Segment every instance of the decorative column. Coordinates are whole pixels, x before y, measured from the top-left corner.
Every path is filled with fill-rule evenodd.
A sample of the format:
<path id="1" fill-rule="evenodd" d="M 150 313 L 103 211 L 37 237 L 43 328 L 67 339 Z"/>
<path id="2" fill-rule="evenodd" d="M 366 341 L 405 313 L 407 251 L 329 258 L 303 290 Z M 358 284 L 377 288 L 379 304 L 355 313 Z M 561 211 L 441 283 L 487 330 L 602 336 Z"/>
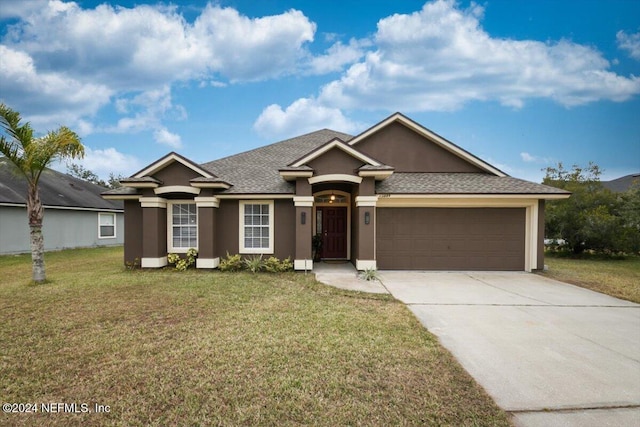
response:
<path id="1" fill-rule="evenodd" d="M 195 197 L 198 216 L 198 257 L 196 260 L 196 268 L 209 269 L 217 268 L 220 262 L 219 252 L 218 254 L 216 229 L 217 223 L 217 214 L 219 206 L 219 199 L 213 195 L 209 197 Z"/>
<path id="2" fill-rule="evenodd" d="M 371 268 L 377 269 L 375 246 L 375 227 L 376 207 L 378 196 L 373 196 L 360 196 L 356 197 L 355 202 L 357 213 L 357 219 L 358 223 L 357 232 L 358 257 L 356 260 L 356 270 L 363 270 Z"/>
<path id="3" fill-rule="evenodd" d="M 313 270 L 312 239 L 312 209 L 314 200 L 313 196 L 295 196 L 294 201 L 296 212 L 295 220 L 296 222 L 296 233 L 294 270 Z"/>
<path id="4" fill-rule="evenodd" d="M 142 209 L 142 251 L 141 268 L 158 268 L 167 265 L 167 213 L 166 211 L 167 203 L 166 199 L 158 197 L 141 197 L 140 202 Z"/>

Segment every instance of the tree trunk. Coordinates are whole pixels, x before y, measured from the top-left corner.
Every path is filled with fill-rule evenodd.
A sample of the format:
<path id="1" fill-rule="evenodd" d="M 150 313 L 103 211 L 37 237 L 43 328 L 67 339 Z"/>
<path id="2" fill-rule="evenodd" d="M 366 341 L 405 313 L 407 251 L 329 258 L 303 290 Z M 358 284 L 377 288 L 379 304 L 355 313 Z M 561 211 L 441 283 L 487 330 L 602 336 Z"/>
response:
<path id="1" fill-rule="evenodd" d="M 27 211 L 29 220 L 30 236 L 30 242 L 32 258 L 32 280 L 37 283 L 43 283 L 46 279 L 44 256 L 44 243 L 42 231 L 42 226 L 44 213 L 37 186 L 30 183 L 29 187 L 27 205 Z"/>

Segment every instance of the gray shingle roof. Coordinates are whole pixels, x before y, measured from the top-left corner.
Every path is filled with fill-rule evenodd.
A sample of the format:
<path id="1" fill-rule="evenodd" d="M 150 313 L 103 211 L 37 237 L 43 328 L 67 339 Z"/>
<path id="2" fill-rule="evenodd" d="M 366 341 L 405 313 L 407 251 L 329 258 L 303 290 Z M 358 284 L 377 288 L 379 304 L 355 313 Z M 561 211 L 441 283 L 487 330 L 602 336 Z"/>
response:
<path id="1" fill-rule="evenodd" d="M 503 194 L 570 194 L 564 190 L 507 176 L 502 177 L 481 173 L 395 173 L 387 179 L 376 184 L 376 193 L 381 194 Z"/>
<path id="2" fill-rule="evenodd" d="M 50 169 L 45 169 L 40 178 L 39 185 L 41 202 L 46 206 L 87 208 L 111 210 L 122 210 L 124 204 L 120 201 L 113 201 L 102 199 L 101 194 L 106 188 L 73 177 Z M 0 158 L 0 203 L 6 203 L 26 205 L 27 189 L 27 184 L 23 176 L 18 174 L 14 166 L 6 158 Z"/>
<path id="3" fill-rule="evenodd" d="M 230 189 L 224 191 L 223 194 L 248 194 L 252 193 L 275 194 L 293 194 L 295 190 L 295 184 L 285 181 L 279 174 L 279 169 L 285 169 L 290 162 L 303 156 L 317 147 L 334 138 L 339 138 L 344 141 L 351 139 L 350 135 L 335 131 L 324 129 L 228 157 L 202 164 L 201 166 L 225 181 L 233 185 Z"/>

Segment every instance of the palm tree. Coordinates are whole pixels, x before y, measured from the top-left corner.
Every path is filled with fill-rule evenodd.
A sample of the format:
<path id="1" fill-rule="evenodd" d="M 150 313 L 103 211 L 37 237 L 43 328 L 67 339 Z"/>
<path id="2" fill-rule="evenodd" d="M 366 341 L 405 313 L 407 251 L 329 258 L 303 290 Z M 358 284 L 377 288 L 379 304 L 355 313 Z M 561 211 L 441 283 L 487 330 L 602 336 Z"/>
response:
<path id="1" fill-rule="evenodd" d="M 68 128 L 63 126 L 40 137 L 34 137 L 30 123 L 20 124 L 21 120 L 20 114 L 0 102 L 0 127 L 2 131 L 0 138 L 0 151 L 9 161 L 15 165 L 18 172 L 24 176 L 28 183 L 27 210 L 30 233 L 30 242 L 32 257 L 32 278 L 35 283 L 43 283 L 46 279 L 44 257 L 44 242 L 42 232 L 42 227 L 44 212 L 40 198 L 38 185 L 41 174 L 54 160 L 69 158 L 80 158 L 84 156 L 84 148 L 77 134 Z"/>

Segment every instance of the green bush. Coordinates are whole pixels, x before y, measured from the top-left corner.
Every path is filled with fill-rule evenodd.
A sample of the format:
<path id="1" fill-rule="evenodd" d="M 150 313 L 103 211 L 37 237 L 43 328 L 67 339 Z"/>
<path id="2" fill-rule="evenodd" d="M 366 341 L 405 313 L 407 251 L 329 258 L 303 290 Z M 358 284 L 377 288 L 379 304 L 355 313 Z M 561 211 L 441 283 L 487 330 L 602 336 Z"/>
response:
<path id="1" fill-rule="evenodd" d="M 228 272 L 232 272 L 239 271 L 243 269 L 243 263 L 241 255 L 237 254 L 232 256 L 227 252 L 225 259 L 221 260 L 219 267 L 220 271 Z"/>
<path id="2" fill-rule="evenodd" d="M 256 273 L 261 271 L 264 267 L 264 262 L 261 255 L 244 259 L 244 264 L 247 270 L 248 270 L 253 273 Z"/>
<path id="3" fill-rule="evenodd" d="M 290 258 L 287 258 L 281 261 L 277 258 L 272 256 L 264 261 L 264 271 L 271 273 L 285 272 L 289 271 L 293 269 L 293 264 Z"/>
<path id="4" fill-rule="evenodd" d="M 363 270 L 359 275 L 359 277 L 363 280 L 370 281 L 374 281 L 379 280 L 379 276 L 376 269 L 374 268 L 370 268 Z"/>
<path id="5" fill-rule="evenodd" d="M 168 263 L 175 265 L 175 269 L 178 271 L 184 271 L 186 270 L 195 263 L 198 253 L 197 249 L 193 248 L 189 248 L 184 258 L 179 255 L 180 254 L 172 253 L 168 254 L 167 259 Z"/>

